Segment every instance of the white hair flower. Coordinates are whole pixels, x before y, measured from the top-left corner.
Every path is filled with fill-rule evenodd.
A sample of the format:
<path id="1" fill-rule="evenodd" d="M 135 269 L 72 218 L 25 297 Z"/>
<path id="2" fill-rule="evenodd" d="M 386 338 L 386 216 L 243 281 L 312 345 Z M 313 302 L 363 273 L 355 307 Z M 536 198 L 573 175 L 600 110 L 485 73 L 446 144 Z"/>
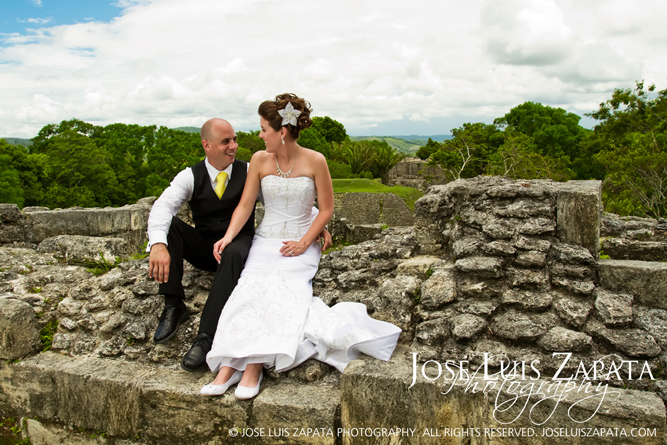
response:
<path id="1" fill-rule="evenodd" d="M 297 126 L 297 118 L 302 112 L 298 110 L 295 110 L 291 102 L 289 102 L 284 109 L 278 110 L 279 115 L 283 118 L 282 123 L 283 126 L 288 124 L 292 124 L 293 126 Z"/>

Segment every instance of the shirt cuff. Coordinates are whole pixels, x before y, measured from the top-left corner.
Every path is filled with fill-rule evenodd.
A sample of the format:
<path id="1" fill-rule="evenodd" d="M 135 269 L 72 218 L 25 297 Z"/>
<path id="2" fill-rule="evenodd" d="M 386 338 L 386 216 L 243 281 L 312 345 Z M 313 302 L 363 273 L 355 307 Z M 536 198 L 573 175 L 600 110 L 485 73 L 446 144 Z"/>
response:
<path id="1" fill-rule="evenodd" d="M 152 233 L 154 234 L 149 234 L 149 241 L 147 245 L 146 252 L 150 252 L 152 245 L 156 244 L 161 243 L 168 245 L 167 240 L 167 235 L 163 233 Z"/>

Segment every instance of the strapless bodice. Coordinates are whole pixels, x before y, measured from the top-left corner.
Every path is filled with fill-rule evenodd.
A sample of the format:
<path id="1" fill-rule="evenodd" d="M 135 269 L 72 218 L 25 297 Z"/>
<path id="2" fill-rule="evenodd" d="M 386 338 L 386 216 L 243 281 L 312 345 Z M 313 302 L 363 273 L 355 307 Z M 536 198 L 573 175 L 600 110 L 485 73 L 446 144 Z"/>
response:
<path id="1" fill-rule="evenodd" d="M 313 212 L 312 208 L 316 197 L 316 189 L 314 181 L 308 177 L 283 178 L 273 175 L 268 175 L 261 179 L 261 187 L 265 210 L 264 216 L 256 231 L 256 235 L 265 238 L 277 238 L 285 240 L 299 240 L 309 229 L 313 220 Z"/>

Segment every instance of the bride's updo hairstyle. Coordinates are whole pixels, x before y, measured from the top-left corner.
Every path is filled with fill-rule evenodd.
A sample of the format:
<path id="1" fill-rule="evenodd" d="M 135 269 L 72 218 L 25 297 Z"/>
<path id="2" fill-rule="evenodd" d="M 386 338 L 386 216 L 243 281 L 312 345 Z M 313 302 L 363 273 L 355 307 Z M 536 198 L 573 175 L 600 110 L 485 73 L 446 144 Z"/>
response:
<path id="1" fill-rule="evenodd" d="M 275 131 L 279 131 L 281 127 L 285 126 L 294 140 L 298 139 L 301 131 L 311 126 L 312 122 L 310 115 L 312 111 L 310 103 L 294 94 L 288 93 L 277 95 L 274 101 L 269 100 L 262 102 L 258 109 L 258 114 L 266 120 Z M 284 110 L 290 103 L 294 109 L 300 111 L 296 125 L 289 123 L 282 125 L 283 117 L 279 114 L 278 110 Z"/>

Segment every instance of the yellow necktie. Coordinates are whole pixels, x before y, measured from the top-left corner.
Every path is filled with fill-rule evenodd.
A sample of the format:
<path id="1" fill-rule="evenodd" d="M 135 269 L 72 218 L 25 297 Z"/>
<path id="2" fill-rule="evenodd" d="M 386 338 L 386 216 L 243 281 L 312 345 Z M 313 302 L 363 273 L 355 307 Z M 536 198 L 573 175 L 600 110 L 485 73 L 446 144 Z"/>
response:
<path id="1" fill-rule="evenodd" d="M 217 182 L 215 190 L 216 195 L 220 198 L 221 198 L 224 192 L 226 187 L 225 183 L 228 175 L 226 172 L 219 172 L 216 178 Z"/>

